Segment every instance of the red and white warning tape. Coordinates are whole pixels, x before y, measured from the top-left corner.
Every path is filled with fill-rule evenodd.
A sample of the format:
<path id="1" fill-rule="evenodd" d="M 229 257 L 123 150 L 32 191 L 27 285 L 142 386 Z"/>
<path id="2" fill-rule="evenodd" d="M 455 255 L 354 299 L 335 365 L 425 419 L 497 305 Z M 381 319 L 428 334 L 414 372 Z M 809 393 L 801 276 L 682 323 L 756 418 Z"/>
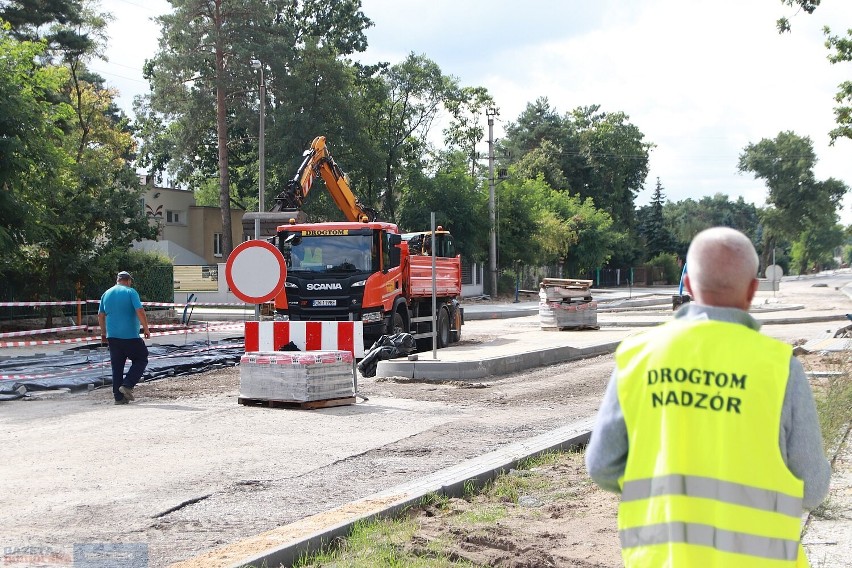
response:
<path id="1" fill-rule="evenodd" d="M 76 330 L 87 329 L 87 326 L 67 326 L 69 327 L 52 328 L 48 329 L 32 330 L 0 333 L 0 338 L 25 336 L 32 335 L 38 335 L 57 332 L 73 331 Z"/>
<path id="2" fill-rule="evenodd" d="M 94 333 L 99 330 L 99 326 L 70 326 L 66 327 L 43 329 L 0 333 L 0 338 L 28 336 L 79 330 L 87 330 Z M 162 330 L 182 329 L 188 329 L 183 324 L 153 324 L 148 326 L 152 330 L 164 329 Z"/>
<path id="3" fill-rule="evenodd" d="M 27 302 L 0 302 L 0 307 L 33 307 L 52 306 L 75 305 L 90 303 L 99 304 L 100 300 L 76 300 L 72 301 Z M 240 302 L 232 302 L 228 303 L 218 302 L 193 302 L 187 303 L 151 302 L 142 302 L 143 306 L 162 307 L 174 307 L 197 306 L 213 307 L 220 306 L 235 306 L 244 307 L 254 305 Z"/>
<path id="4" fill-rule="evenodd" d="M 0 302 L 0 307 L 22 307 L 45 306 L 76 305 L 86 303 L 86 300 L 77 300 L 73 301 L 59 301 L 37 302 Z"/>
<path id="5" fill-rule="evenodd" d="M 91 336 L 87 337 L 50 340 L 16 341 L 4 342 L 0 342 L 0 347 L 25 347 L 64 344 L 96 342 L 100 341 L 100 336 Z M 237 330 L 243 330 L 243 323 L 212 326 L 198 326 L 162 332 L 152 333 L 152 337 L 193 333 L 200 333 Z"/>

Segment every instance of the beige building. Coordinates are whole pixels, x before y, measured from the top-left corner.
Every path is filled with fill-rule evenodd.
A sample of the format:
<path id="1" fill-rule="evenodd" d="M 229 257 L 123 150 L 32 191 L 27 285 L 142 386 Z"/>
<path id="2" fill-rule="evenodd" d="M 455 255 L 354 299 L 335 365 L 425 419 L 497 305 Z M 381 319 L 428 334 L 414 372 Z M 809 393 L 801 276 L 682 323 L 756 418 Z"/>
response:
<path id="1" fill-rule="evenodd" d="M 150 185 L 144 195 L 142 201 L 143 210 L 151 223 L 159 226 L 159 235 L 157 241 L 149 240 L 141 241 L 134 244 L 134 248 L 146 251 L 159 252 L 172 259 L 175 266 L 188 265 L 215 265 L 226 261 L 222 248 L 223 227 L 220 209 L 216 207 L 202 206 L 195 205 L 195 199 L 192 191 Z M 231 209 L 232 242 L 234 246 L 253 237 L 243 234 L 242 218 L 245 211 L 237 209 Z"/>

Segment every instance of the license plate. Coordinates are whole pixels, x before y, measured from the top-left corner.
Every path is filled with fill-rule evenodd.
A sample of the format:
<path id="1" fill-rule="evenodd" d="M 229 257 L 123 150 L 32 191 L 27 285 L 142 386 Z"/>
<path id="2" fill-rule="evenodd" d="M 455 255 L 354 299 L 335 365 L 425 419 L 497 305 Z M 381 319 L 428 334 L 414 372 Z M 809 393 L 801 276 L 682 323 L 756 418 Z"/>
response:
<path id="1" fill-rule="evenodd" d="M 336 306 L 336 300 L 332 299 L 321 299 L 319 300 L 313 300 L 313 301 L 312 305 L 316 307 L 317 306 Z"/>

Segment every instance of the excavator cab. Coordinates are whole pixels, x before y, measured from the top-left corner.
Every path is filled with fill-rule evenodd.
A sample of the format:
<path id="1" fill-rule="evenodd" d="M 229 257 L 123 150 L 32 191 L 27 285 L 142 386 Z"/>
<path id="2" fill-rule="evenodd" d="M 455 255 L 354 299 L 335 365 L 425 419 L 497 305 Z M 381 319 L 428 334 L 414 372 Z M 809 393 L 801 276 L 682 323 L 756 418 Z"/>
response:
<path id="1" fill-rule="evenodd" d="M 432 256 L 432 249 L 433 245 L 431 232 L 404 233 L 402 237 L 408 244 L 409 254 L 417 256 Z M 435 241 L 437 245 L 435 249 L 435 257 L 452 258 L 456 256 L 452 235 L 439 226 L 435 233 Z"/>

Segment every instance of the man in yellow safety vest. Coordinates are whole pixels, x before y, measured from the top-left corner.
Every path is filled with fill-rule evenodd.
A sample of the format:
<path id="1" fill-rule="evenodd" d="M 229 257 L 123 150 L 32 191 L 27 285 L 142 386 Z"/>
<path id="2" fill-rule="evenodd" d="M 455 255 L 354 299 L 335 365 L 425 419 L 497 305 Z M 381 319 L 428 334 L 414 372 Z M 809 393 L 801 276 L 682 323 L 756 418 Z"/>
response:
<path id="1" fill-rule="evenodd" d="M 738 231 L 720 226 L 699 233 L 689 247 L 685 285 L 694 301 L 680 307 L 673 321 L 623 341 L 615 353 L 616 366 L 600 408 L 586 456 L 589 475 L 604 489 L 622 494 L 617 519 L 623 559 L 626 567 L 759 567 L 764 568 L 809 566 L 799 541 L 802 510 L 817 507 L 827 495 L 831 468 L 825 458 L 813 395 L 801 365 L 792 355 L 791 346 L 758 333 L 759 325 L 747 312 L 757 289 L 758 258 L 751 240 Z"/>

